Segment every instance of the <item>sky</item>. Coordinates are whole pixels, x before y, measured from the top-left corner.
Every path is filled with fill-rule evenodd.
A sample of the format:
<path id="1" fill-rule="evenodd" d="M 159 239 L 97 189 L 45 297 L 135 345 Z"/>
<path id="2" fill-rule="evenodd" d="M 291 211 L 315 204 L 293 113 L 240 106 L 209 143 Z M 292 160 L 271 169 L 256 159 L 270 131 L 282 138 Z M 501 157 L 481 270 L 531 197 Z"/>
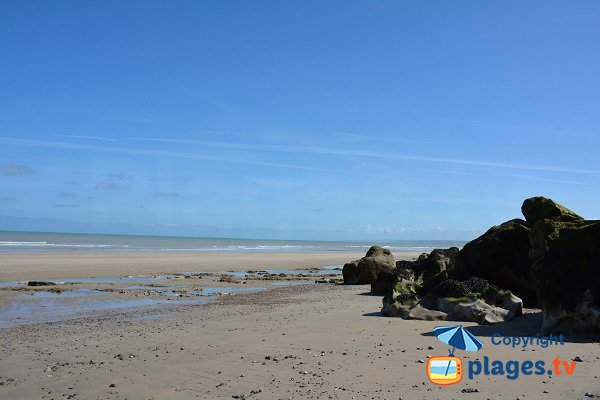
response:
<path id="1" fill-rule="evenodd" d="M 472 239 L 493 225 L 521 216 L 520 207 L 525 198 L 541 195 L 555 199 L 587 218 L 600 218 L 598 199 L 600 195 L 600 51 L 600 2 L 590 1 L 227 1 L 87 0 L 59 1 L 2 0 L 0 10 L 0 230 L 17 230 L 324 240 L 410 239 Z"/>

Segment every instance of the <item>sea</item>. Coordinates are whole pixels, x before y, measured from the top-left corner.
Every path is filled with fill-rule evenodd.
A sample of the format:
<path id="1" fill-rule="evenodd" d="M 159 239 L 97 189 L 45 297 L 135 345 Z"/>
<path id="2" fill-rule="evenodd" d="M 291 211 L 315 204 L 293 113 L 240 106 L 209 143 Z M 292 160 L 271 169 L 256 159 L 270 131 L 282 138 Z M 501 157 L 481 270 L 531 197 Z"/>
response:
<path id="1" fill-rule="evenodd" d="M 435 248 L 461 247 L 466 243 L 462 241 L 428 240 L 366 241 L 326 241 L 249 239 L 227 238 L 193 237 L 92 234 L 7 231 L 0 231 L 0 252 L 21 252 L 25 253 L 40 252 L 67 252 L 74 251 L 97 252 L 253 252 L 345 252 L 350 251 L 365 252 L 372 245 L 379 245 L 389 249 L 393 252 L 429 252 Z"/>

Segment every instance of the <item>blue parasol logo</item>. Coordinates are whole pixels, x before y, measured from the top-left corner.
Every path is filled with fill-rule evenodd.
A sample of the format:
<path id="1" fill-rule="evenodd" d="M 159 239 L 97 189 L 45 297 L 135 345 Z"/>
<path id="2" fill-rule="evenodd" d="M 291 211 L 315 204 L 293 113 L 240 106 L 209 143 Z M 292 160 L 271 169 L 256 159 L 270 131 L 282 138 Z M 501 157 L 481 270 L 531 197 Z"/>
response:
<path id="1" fill-rule="evenodd" d="M 482 342 L 461 326 L 447 326 L 437 327 L 432 331 L 438 339 L 444 343 L 452 346 L 451 351 L 449 348 L 449 356 L 454 358 L 454 352 L 456 348 L 468 351 L 477 351 L 483 347 Z M 451 365 L 451 361 L 448 361 L 444 375 L 448 375 L 449 370 Z"/>
<path id="2" fill-rule="evenodd" d="M 452 350 L 449 350 L 450 356 L 454 356 L 454 351 L 456 348 L 468 351 L 477 351 L 483 347 L 482 342 L 460 325 L 458 326 L 447 326 L 436 327 L 433 331 L 434 335 L 442 342 L 452 346 Z"/>

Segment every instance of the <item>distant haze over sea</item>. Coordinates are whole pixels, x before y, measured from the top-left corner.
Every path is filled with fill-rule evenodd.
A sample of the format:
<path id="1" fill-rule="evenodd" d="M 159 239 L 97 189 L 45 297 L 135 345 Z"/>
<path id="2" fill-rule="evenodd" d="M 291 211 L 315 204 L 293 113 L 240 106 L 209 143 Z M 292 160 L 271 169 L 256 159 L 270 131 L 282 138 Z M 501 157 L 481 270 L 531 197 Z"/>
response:
<path id="1" fill-rule="evenodd" d="M 0 231 L 0 252 L 55 252 L 78 251 L 110 252 L 145 251 L 172 252 L 322 252 L 349 251 L 366 252 L 371 245 L 380 245 L 388 248 L 393 252 L 429 252 L 435 248 L 462 247 L 466 241 L 419 240 L 377 241 L 372 242 L 362 241 L 326 241 L 251 239 L 219 238 L 176 237 L 170 236 L 148 236 L 64 233 L 32 232 Z"/>

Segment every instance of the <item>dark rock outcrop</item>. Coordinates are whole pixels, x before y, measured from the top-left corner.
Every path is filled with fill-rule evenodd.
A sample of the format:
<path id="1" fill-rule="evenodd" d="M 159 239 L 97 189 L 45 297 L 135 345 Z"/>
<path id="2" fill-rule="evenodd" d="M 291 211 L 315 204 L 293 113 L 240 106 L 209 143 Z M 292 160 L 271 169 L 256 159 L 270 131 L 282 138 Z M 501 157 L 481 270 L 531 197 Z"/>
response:
<path id="1" fill-rule="evenodd" d="M 353 285 L 358 284 L 358 260 L 356 260 L 345 264 L 342 269 L 342 272 L 344 283 L 345 284 Z"/>
<path id="2" fill-rule="evenodd" d="M 49 286 L 56 285 L 56 283 L 55 282 L 47 281 L 28 281 L 27 286 Z"/>
<path id="3" fill-rule="evenodd" d="M 395 284 L 395 283 L 399 281 L 399 278 L 394 271 L 390 270 L 384 270 L 379 272 L 377 279 L 371 284 L 371 295 L 379 295 L 383 296 L 391 290 Z"/>
<path id="4" fill-rule="evenodd" d="M 454 267 L 456 255 L 460 249 L 454 247 L 447 249 L 435 249 L 429 254 L 423 253 L 415 261 L 401 260 L 396 262 L 396 266 L 392 271 L 386 270 L 379 273 L 377 278 L 371 288 L 371 294 L 376 295 L 385 295 L 399 280 L 412 281 L 419 281 L 423 284 L 419 291 L 426 291 L 442 280 L 448 279 L 447 272 L 452 270 Z"/>
<path id="5" fill-rule="evenodd" d="M 382 296 L 388 293 L 398 281 L 405 281 L 409 282 L 415 279 L 413 270 L 408 268 L 404 268 L 395 267 L 393 271 L 385 270 L 379 272 L 378 276 L 375 282 L 371 283 L 371 295 L 378 295 Z M 407 264 L 403 264 L 404 266 Z"/>
<path id="6" fill-rule="evenodd" d="M 445 250 L 437 249 L 428 254 L 422 254 L 416 261 L 397 261 L 394 271 L 383 267 L 371 290 L 375 295 L 384 293 L 382 313 L 388 316 L 429 320 L 446 320 L 469 321 L 485 324 L 509 320 L 521 314 L 524 300 L 529 305 L 540 304 L 543 312 L 542 333 L 600 332 L 600 221 L 586 220 L 564 206 L 544 197 L 525 199 L 521 209 L 526 220 L 514 219 L 493 227 L 476 239 L 468 243 L 459 251 L 455 248 Z M 366 257 L 351 266 L 357 281 L 361 263 Z"/>
<path id="7" fill-rule="evenodd" d="M 395 267 L 396 264 L 393 256 L 389 249 L 386 249 L 379 246 L 372 246 L 368 251 L 365 256 L 356 262 L 349 263 L 344 266 L 342 272 L 345 284 L 371 284 L 376 281 L 378 276 L 381 271 L 392 271 Z"/>
<path id="8" fill-rule="evenodd" d="M 544 317 L 542 328 L 542 333 L 557 332 L 600 332 L 600 221 L 589 221 L 565 222 L 558 220 L 543 219 L 536 222 L 531 231 L 531 252 L 533 263 L 531 267 Z"/>
<path id="9" fill-rule="evenodd" d="M 582 221 L 585 219 L 565 207 L 547 198 L 539 196 L 540 197 L 533 197 L 525 200 L 522 205 L 521 210 L 527 222 L 532 225 L 540 220 L 548 219 L 565 222 L 573 222 Z"/>
<path id="10" fill-rule="evenodd" d="M 417 279 L 421 278 L 426 281 L 444 271 L 449 271 L 454 268 L 456 256 L 459 250 L 456 246 L 448 249 L 434 249 L 430 254 L 422 254 L 417 261 L 415 261 L 412 267 L 413 270 Z"/>
<path id="11" fill-rule="evenodd" d="M 472 276 L 480 277 L 499 287 L 505 288 L 517 294 L 528 304 L 535 304 L 537 300 L 535 286 L 530 270 L 531 262 L 529 256 L 529 236 L 530 228 L 525 220 L 514 219 L 491 228 L 480 237 L 466 244 L 458 253 L 456 257 L 455 273 L 458 278 L 465 279 Z"/>
<path id="12" fill-rule="evenodd" d="M 389 249 L 385 249 L 379 246 L 372 246 L 367 253 L 366 256 L 359 260 L 358 267 L 358 284 L 368 284 L 372 283 L 376 280 L 379 273 L 384 270 L 392 270 L 395 266 L 395 260 Z"/>

